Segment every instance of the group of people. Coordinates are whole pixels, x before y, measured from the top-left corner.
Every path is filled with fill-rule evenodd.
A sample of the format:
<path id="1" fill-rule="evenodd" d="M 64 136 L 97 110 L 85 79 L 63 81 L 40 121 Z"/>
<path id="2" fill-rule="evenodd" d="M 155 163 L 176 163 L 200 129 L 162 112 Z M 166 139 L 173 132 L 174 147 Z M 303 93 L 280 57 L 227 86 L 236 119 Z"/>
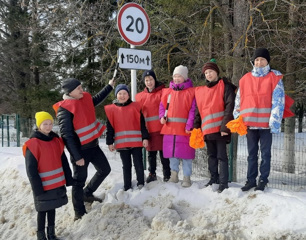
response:
<path id="1" fill-rule="evenodd" d="M 231 133 L 226 124 L 241 114 L 247 127 L 248 164 L 247 181 L 241 191 L 247 191 L 253 188 L 263 191 L 267 183 L 270 170 L 272 133 L 279 133 L 284 109 L 284 90 L 280 72 L 269 69 L 270 56 L 267 49 L 256 49 L 253 59 L 254 66 L 252 72 L 246 74 L 239 82 L 239 89 L 225 78 L 221 78 L 219 68 L 214 60 L 203 65 L 202 72 L 207 80 L 205 86 L 194 87 L 188 75 L 187 67 L 180 65 L 175 68 L 168 88 L 162 83 L 158 81 L 153 70 L 144 71 L 142 78 L 146 88 L 136 95 L 136 101 L 132 102 L 128 85 L 118 84 L 115 89 L 115 100 L 104 108 L 107 118 L 106 127 L 96 120 L 95 107 L 101 103 L 115 87 L 115 79 L 110 80 L 108 85 L 94 96 L 84 92 L 80 81 L 74 78 L 66 79 L 61 86 L 64 92 L 63 100 L 53 105 L 58 121 L 61 137 L 52 131 L 54 119 L 48 112 L 37 112 L 35 116 L 37 129 L 23 147 L 23 151 L 26 161 L 26 169 L 33 191 L 35 207 L 37 211 L 37 240 L 56 240 L 55 229 L 55 209 L 67 203 L 66 186 L 72 186 L 72 199 L 75 215 L 74 220 L 78 220 L 86 213 L 85 202 L 103 201 L 93 194 L 111 171 L 110 165 L 99 145 L 98 139 L 106 128 L 106 143 L 111 152 L 119 151 L 123 167 L 123 187 L 125 191 L 132 189 L 132 162 L 136 171 L 137 186 L 140 190 L 145 184 L 157 180 L 156 169 L 158 151 L 163 169 L 163 182 L 179 183 L 180 162 L 182 161 L 183 178 L 182 187 L 191 187 L 192 161 L 195 157 L 195 149 L 190 146 L 190 134 L 193 129 L 200 128 L 207 147 L 210 181 L 205 185 L 219 184 L 218 193 L 228 188 L 228 159 L 225 145 L 231 141 Z M 145 180 L 142 152 L 143 147 L 148 150 L 149 174 Z M 85 187 L 89 162 L 94 165 L 96 172 Z M 259 141 L 261 153 L 260 176 L 257 184 L 256 179 L 258 175 L 258 157 Z M 73 168 L 73 178 L 63 147 L 67 148 Z M 46 216 L 48 220 L 47 236 L 45 230 Z"/>

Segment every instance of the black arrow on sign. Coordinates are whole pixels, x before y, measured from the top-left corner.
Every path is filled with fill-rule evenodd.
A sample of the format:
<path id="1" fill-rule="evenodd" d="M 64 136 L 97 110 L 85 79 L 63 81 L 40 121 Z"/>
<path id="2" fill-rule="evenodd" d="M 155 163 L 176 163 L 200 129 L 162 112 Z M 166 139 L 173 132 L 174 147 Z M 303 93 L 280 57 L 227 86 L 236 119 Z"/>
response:
<path id="1" fill-rule="evenodd" d="M 125 59 L 123 52 L 121 55 L 121 63 L 124 64 L 124 57 Z"/>
<path id="2" fill-rule="evenodd" d="M 150 59 L 148 55 L 146 59 L 147 61 L 147 65 L 149 65 L 150 61 Z"/>

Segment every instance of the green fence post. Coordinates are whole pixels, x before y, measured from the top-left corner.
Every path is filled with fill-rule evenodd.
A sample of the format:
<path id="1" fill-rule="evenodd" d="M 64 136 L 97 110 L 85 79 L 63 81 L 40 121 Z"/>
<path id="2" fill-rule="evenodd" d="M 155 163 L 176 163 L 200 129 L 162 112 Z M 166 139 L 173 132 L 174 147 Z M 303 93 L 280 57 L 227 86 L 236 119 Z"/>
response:
<path id="1" fill-rule="evenodd" d="M 143 163 L 144 169 L 145 171 L 146 169 L 146 148 L 142 148 Z"/>
<path id="2" fill-rule="evenodd" d="M 10 142 L 9 127 L 9 115 L 6 116 L 7 124 L 7 139 L 8 143 L 7 146 L 10 147 Z"/>
<path id="3" fill-rule="evenodd" d="M 16 114 L 15 120 L 16 122 L 16 127 L 17 141 L 17 147 L 20 147 L 20 125 L 19 114 Z"/>

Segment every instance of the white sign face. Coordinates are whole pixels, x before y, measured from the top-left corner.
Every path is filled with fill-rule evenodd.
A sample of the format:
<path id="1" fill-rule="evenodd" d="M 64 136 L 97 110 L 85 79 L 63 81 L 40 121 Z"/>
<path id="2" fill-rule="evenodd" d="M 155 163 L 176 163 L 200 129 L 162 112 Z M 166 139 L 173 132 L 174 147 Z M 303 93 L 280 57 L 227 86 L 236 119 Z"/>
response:
<path id="1" fill-rule="evenodd" d="M 117 24 L 119 32 L 123 39 L 128 43 L 132 45 L 139 46 L 144 44 L 148 39 L 150 35 L 150 23 L 149 18 L 147 14 L 143 8 L 139 5 L 135 3 L 128 3 L 121 7 L 118 13 L 117 20 Z"/>
<path id="2" fill-rule="evenodd" d="M 119 48 L 118 53 L 119 63 L 119 67 L 123 69 L 133 69 L 137 70 L 138 69 L 145 70 L 149 70 L 152 68 L 151 65 L 151 52 L 149 51 L 143 50 L 139 50 L 132 48 Z"/>

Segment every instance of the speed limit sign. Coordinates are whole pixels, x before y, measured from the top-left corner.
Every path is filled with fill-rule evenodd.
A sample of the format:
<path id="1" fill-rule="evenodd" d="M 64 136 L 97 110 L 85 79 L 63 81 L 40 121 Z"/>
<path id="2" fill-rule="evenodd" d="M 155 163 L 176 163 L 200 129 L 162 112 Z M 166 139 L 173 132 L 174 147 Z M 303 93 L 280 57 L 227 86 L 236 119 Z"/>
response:
<path id="1" fill-rule="evenodd" d="M 150 35 L 150 23 L 149 18 L 147 14 L 143 8 L 139 5 L 135 3 L 128 3 L 122 6 L 118 13 L 117 20 L 117 24 L 119 32 L 123 39 L 128 43 L 132 45 L 139 46 L 143 45 L 148 39 Z"/>

